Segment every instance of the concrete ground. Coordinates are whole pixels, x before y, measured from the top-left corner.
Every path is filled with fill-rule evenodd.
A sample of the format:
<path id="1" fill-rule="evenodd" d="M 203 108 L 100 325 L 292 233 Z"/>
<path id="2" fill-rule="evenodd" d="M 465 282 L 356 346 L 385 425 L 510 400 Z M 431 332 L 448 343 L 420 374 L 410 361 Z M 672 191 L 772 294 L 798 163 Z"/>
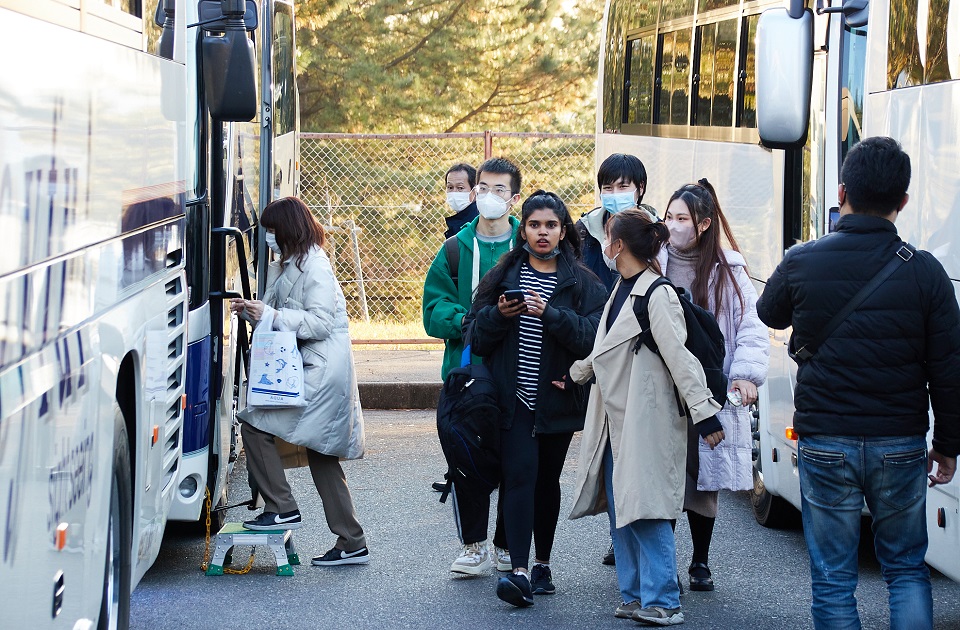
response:
<path id="1" fill-rule="evenodd" d="M 168 526 L 158 559 L 132 595 L 131 630 L 331 630 L 436 629 L 625 630 L 642 627 L 633 621 L 617 619 L 612 614 L 620 601 L 615 569 L 599 563 L 610 539 L 605 515 L 569 521 L 580 445 L 579 433 L 572 442 L 561 478 L 562 507 L 551 557 L 557 594 L 536 597 L 535 607 L 518 610 L 495 597 L 496 571 L 472 578 L 456 577 L 448 570 L 459 550 L 451 505 L 438 503 L 439 494 L 429 489 L 444 467 L 437 438 L 435 414 L 430 410 L 396 411 L 372 410 L 366 413 L 366 458 L 342 463 L 372 555 L 367 566 L 311 567 L 309 557 L 324 553 L 336 540 L 326 526 L 322 505 L 306 467 L 286 471 L 305 522 L 293 535 L 303 562 L 290 577 L 277 577 L 274 557 L 264 548 L 258 548 L 251 572 L 245 575 L 204 576 L 199 567 L 203 557 L 204 539 L 194 528 Z M 688 593 L 681 598 L 688 630 L 773 630 L 811 628 L 809 562 L 801 529 L 773 530 L 759 527 L 752 516 L 749 493 L 722 493 L 710 562 L 718 588 L 712 593 Z M 886 586 L 868 543 L 861 546 L 860 579 L 857 596 L 864 629 L 889 628 Z M 934 629 L 960 629 L 960 585 L 933 571 Z M 678 567 L 684 581 L 692 550 L 686 518 L 681 518 L 676 531 Z M 243 456 L 232 475 L 230 500 L 239 501 L 249 496 Z M 256 514 L 241 507 L 229 511 L 229 521 L 241 521 Z M 234 554 L 236 569 L 245 563 L 251 547 L 239 547 Z"/>

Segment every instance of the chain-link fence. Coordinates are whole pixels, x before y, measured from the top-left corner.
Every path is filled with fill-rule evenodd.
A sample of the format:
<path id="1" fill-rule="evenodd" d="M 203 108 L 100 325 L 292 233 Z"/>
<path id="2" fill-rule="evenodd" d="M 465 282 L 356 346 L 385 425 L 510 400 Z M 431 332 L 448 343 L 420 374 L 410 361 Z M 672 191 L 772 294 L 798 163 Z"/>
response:
<path id="1" fill-rule="evenodd" d="M 419 322 L 424 276 L 443 242 L 444 218 L 451 212 L 446 204 L 443 178 L 447 168 L 458 161 L 478 165 L 488 156 L 504 156 L 518 165 L 522 176 L 521 199 L 540 187 L 555 192 L 565 201 L 575 219 L 594 206 L 594 139 L 592 135 L 482 132 L 478 133 L 411 135 L 326 134 L 301 133 L 301 196 L 329 231 L 329 248 L 353 318 Z"/>

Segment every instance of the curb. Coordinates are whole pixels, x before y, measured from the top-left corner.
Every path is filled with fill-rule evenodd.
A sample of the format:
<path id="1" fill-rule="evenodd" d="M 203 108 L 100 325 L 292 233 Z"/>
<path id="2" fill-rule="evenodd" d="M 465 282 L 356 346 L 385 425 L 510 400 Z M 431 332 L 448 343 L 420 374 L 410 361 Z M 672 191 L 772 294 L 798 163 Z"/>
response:
<path id="1" fill-rule="evenodd" d="M 365 409 L 436 409 L 438 399 L 442 384 L 437 382 L 404 383 L 388 382 L 367 382 L 358 384 L 361 406 Z"/>

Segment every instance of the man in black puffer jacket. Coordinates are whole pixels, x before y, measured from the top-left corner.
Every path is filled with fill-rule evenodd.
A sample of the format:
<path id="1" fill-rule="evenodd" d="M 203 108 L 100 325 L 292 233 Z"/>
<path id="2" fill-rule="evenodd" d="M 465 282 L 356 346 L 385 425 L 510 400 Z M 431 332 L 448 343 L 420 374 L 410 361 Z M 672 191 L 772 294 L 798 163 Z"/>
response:
<path id="1" fill-rule="evenodd" d="M 816 628 L 859 627 L 855 596 L 860 515 L 865 500 L 873 518 L 876 551 L 890 589 L 891 627 L 932 628 L 932 603 L 929 574 L 924 561 L 927 545 L 925 505 L 927 475 L 937 463 L 929 485 L 951 481 L 960 449 L 960 312 L 953 287 L 943 267 L 929 252 L 917 250 L 826 338 L 812 357 L 798 362 L 794 423 L 799 436 L 799 469 L 804 530 L 811 562 L 814 620 Z M 790 249 L 769 280 L 757 306 L 759 317 L 772 328 L 793 327 L 791 347 L 797 349 L 814 341 L 821 330 L 899 252 L 907 254 L 893 224 L 908 200 L 911 161 L 894 139 L 874 136 L 852 148 L 843 165 L 839 193 L 841 210 L 835 233 Z M 928 408 L 934 413 L 933 448 L 927 456 L 925 437 L 929 427 Z"/>

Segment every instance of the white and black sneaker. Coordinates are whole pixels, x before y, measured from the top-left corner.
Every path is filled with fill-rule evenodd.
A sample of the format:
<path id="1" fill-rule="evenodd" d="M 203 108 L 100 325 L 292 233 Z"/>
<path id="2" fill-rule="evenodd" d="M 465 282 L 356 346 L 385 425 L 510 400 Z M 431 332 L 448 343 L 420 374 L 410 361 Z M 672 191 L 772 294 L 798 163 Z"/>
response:
<path id="1" fill-rule="evenodd" d="M 367 547 L 361 547 L 360 549 L 352 551 L 340 550 L 335 547 L 330 550 L 321 556 L 313 557 L 312 564 L 318 566 L 332 566 L 358 564 L 367 564 L 369 560 L 369 553 Z"/>
<path id="2" fill-rule="evenodd" d="M 256 518 L 252 520 L 243 522 L 244 529 L 259 531 L 282 530 L 292 530 L 301 528 L 302 524 L 301 515 L 298 509 L 293 511 L 279 514 L 274 512 L 264 512 Z"/>

